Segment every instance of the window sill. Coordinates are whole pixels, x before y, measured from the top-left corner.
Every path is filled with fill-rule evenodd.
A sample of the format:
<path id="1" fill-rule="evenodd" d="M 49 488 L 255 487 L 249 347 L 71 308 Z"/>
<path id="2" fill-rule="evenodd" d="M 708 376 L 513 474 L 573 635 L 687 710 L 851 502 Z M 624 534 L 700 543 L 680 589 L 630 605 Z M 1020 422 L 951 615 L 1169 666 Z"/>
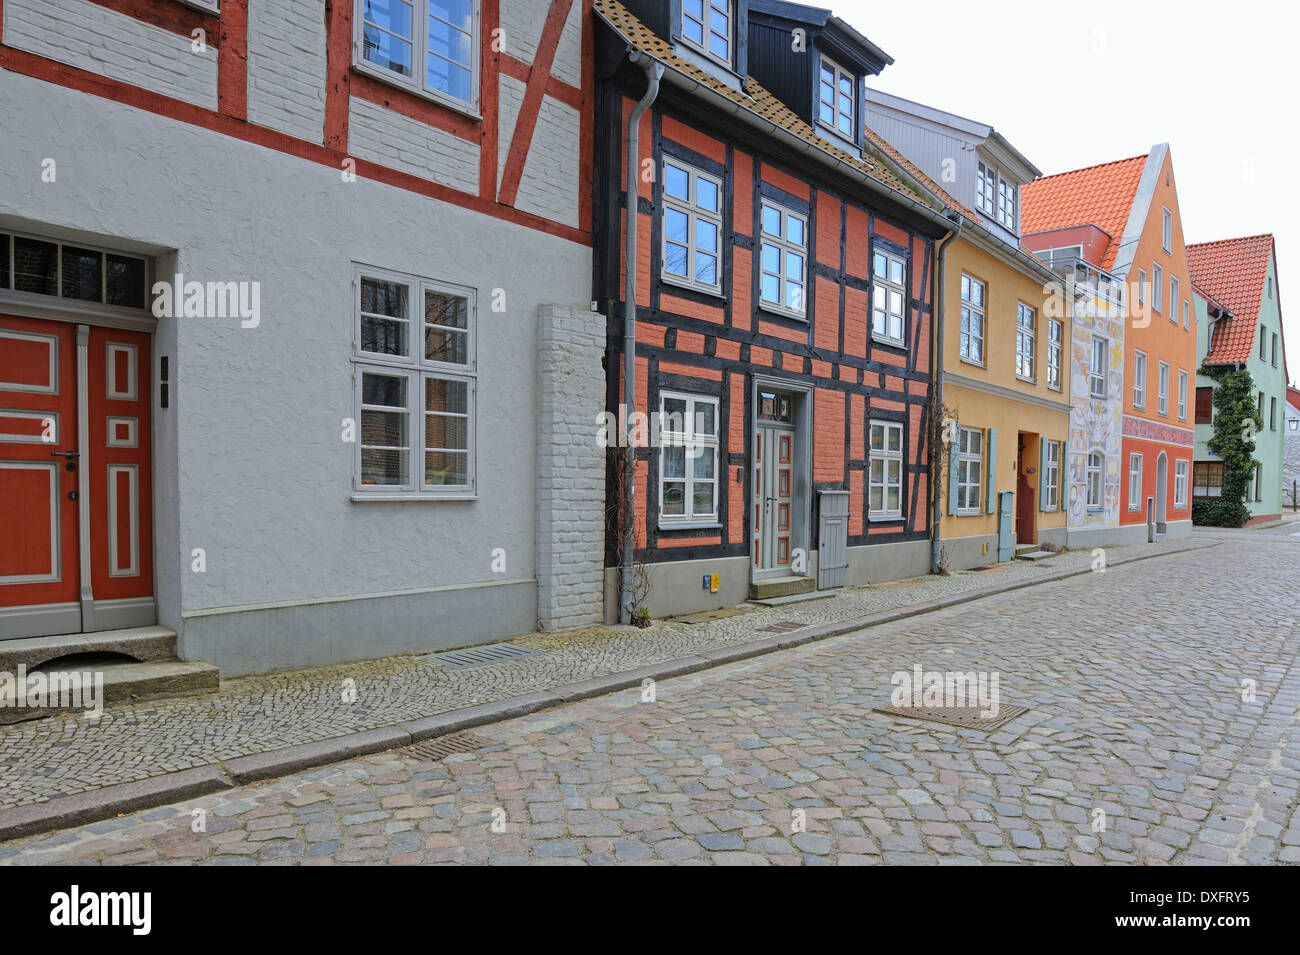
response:
<path id="1" fill-rule="evenodd" d="M 868 521 L 871 523 L 903 523 L 905 519 L 901 512 L 899 513 L 886 513 L 868 514 Z"/>
<path id="2" fill-rule="evenodd" d="M 657 525 L 658 529 L 662 531 L 701 530 L 721 530 L 722 524 L 718 522 L 676 522 L 660 520 Z"/>
<path id="3" fill-rule="evenodd" d="M 477 122 L 481 122 L 483 118 L 476 105 L 425 89 L 405 81 L 398 75 L 364 61 L 353 60 L 352 69 L 387 85 L 463 115 Z"/>
<path id="4" fill-rule="evenodd" d="M 680 277 L 661 272 L 660 280 L 662 284 L 671 286 L 714 298 L 725 304 L 726 298 L 720 287 L 711 287 L 694 284 Z"/>
<path id="5" fill-rule="evenodd" d="M 350 496 L 352 503 L 375 502 L 426 502 L 449 501 L 476 501 L 479 496 L 474 492 L 468 492 L 456 494 L 444 494 L 388 492 L 376 492 L 372 493 L 354 492 Z"/>
<path id="6" fill-rule="evenodd" d="M 804 324 L 808 324 L 808 320 L 806 314 L 776 306 L 772 303 L 760 300 L 759 311 L 770 315 L 789 320 L 797 321 Z"/>
<path id="7" fill-rule="evenodd" d="M 905 340 L 894 339 L 884 336 L 872 332 L 871 338 L 873 343 L 906 351 L 908 346 Z"/>
<path id="8" fill-rule="evenodd" d="M 981 509 L 971 509 L 963 510 L 959 509 L 954 516 L 961 517 L 980 516 L 984 516 L 984 511 Z"/>
<path id="9" fill-rule="evenodd" d="M 959 359 L 962 364 L 965 364 L 982 369 L 987 370 L 987 367 L 985 363 L 975 361 L 961 356 Z"/>
<path id="10" fill-rule="evenodd" d="M 1016 380 L 1022 383 L 1025 383 L 1037 386 L 1036 378 L 1028 377 L 1017 375 Z"/>

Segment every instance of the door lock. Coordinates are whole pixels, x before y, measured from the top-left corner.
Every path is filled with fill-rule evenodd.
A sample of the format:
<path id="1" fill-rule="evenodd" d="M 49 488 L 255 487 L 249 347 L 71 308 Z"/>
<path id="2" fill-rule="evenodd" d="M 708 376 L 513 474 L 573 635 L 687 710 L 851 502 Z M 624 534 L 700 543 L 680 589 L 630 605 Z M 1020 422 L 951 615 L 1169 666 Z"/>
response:
<path id="1" fill-rule="evenodd" d="M 80 456 L 78 451 L 53 451 L 49 453 L 51 456 L 62 457 L 72 461 L 76 459 Z"/>
<path id="2" fill-rule="evenodd" d="M 79 497 L 78 490 L 72 490 L 68 492 L 68 499 L 72 501 L 77 501 Z"/>

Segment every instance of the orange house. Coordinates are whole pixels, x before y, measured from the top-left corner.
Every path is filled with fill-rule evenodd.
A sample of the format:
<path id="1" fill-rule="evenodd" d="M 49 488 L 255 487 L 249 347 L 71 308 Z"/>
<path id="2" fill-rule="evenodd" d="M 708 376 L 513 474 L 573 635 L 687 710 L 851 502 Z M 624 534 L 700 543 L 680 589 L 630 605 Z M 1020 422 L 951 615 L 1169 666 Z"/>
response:
<path id="1" fill-rule="evenodd" d="M 1124 326 L 1121 368 L 1096 362 L 1089 375 L 1120 376 L 1122 387 L 1118 460 L 1107 455 L 1104 485 L 1118 494 L 1118 505 L 1098 524 L 1086 543 L 1135 543 L 1191 533 L 1190 477 L 1194 446 L 1191 402 L 1196 371 L 1196 320 L 1171 156 L 1168 144 L 1158 144 L 1147 155 L 1040 179 L 1024 190 L 1023 213 L 1024 245 L 1044 257 L 1076 256 L 1118 279 L 1123 285 Z M 1072 459 L 1088 463 L 1095 450 L 1071 447 Z M 1107 505 L 1085 494 L 1084 509 L 1101 513 Z"/>

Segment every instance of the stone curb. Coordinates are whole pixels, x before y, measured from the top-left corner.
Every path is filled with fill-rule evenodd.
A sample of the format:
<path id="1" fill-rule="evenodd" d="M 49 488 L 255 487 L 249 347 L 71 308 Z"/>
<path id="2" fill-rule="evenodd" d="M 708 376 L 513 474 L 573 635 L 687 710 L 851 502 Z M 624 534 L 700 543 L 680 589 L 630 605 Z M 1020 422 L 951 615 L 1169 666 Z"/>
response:
<path id="1" fill-rule="evenodd" d="M 664 680 L 932 612 L 971 601 L 1094 572 L 1090 569 L 1058 571 L 1044 576 L 976 590 L 872 614 L 785 635 L 728 646 L 513 697 L 362 732 L 294 746 L 9 809 L 0 811 L 0 842 L 42 832 L 95 822 L 123 813 L 168 804 L 263 779 L 288 775 L 307 769 L 537 712 L 571 701 L 591 698 L 641 685 L 644 679 Z M 1169 552 L 1138 555 L 1108 564 L 1107 568 L 1214 547 L 1222 542 L 1213 542 Z"/>

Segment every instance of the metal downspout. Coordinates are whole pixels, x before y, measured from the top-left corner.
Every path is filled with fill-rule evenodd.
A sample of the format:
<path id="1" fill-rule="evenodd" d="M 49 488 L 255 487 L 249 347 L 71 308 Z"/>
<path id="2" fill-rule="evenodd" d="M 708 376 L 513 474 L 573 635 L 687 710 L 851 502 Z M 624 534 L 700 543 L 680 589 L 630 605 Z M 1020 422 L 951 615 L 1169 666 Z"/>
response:
<path id="1" fill-rule="evenodd" d="M 961 235 L 963 220 L 958 217 L 952 230 L 939 241 L 937 257 L 934 323 L 934 332 L 932 339 L 934 351 L 931 364 L 934 386 L 933 414 L 940 414 L 943 406 L 943 371 L 945 312 L 944 308 L 945 288 L 946 256 L 950 242 L 955 240 Z M 938 574 L 941 570 L 941 523 L 943 507 L 943 474 L 935 474 L 932 481 L 933 501 L 932 505 L 931 574 Z"/>
<path id="2" fill-rule="evenodd" d="M 625 281 L 624 308 L 624 383 L 623 392 L 624 418 L 630 425 L 635 406 L 636 308 L 639 141 L 639 121 L 657 98 L 664 69 L 662 64 L 640 51 L 631 54 L 629 61 L 645 70 L 648 83 L 646 91 L 629 116 L 626 143 L 626 231 L 624 251 Z M 621 436 L 624 446 L 624 517 L 620 593 L 620 623 L 630 623 L 635 609 L 632 605 L 635 555 L 635 470 L 636 448 L 626 430 Z"/>

